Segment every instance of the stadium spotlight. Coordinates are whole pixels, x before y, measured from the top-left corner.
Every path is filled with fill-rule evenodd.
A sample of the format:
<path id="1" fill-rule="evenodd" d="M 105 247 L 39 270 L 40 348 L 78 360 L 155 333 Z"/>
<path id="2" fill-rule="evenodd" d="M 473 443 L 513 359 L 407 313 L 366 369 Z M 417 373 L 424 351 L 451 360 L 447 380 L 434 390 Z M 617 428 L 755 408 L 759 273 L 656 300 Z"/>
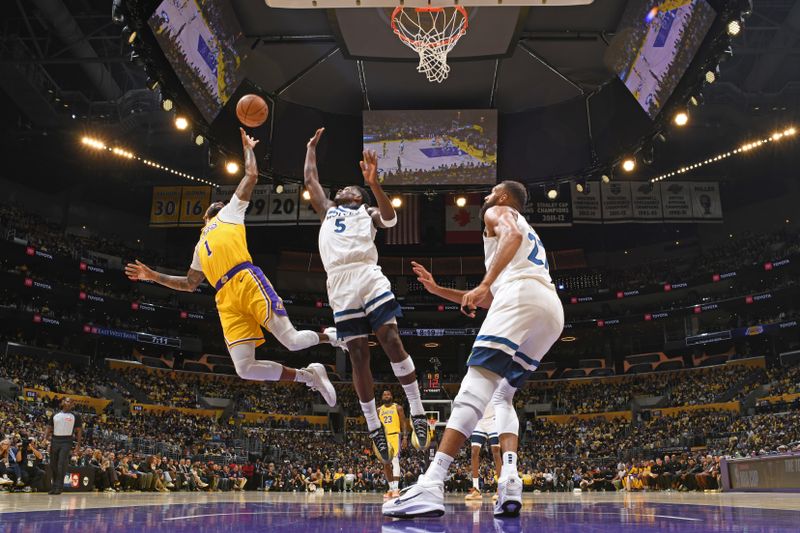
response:
<path id="1" fill-rule="evenodd" d="M 196 145 L 201 146 L 204 144 L 205 140 L 204 136 L 200 134 L 198 134 L 194 137 L 194 141 Z"/>
<path id="2" fill-rule="evenodd" d="M 622 163 L 622 169 L 627 172 L 632 172 L 635 168 L 636 167 L 635 160 L 632 158 L 626 158 Z"/>
<path id="3" fill-rule="evenodd" d="M 708 70 L 705 74 L 705 81 L 710 84 L 715 82 L 717 78 L 716 72 L 713 70 Z"/>
<path id="4" fill-rule="evenodd" d="M 795 134 L 796 133 L 796 129 L 793 127 L 789 127 L 791 128 L 788 128 L 782 133 L 786 136 L 790 136 Z"/>
<path id="5" fill-rule="evenodd" d="M 581 180 L 576 182 L 575 187 L 576 191 L 579 193 L 583 193 L 585 189 L 585 181 Z"/>
<path id="6" fill-rule="evenodd" d="M 673 121 L 677 126 L 681 127 L 687 124 L 689 119 L 688 114 L 684 111 L 680 111 L 675 114 Z"/>
<path id="7" fill-rule="evenodd" d="M 276 183 L 274 186 L 274 192 L 278 194 L 282 194 L 284 191 L 284 185 L 281 183 Z"/>
<path id="8" fill-rule="evenodd" d="M 236 174 L 239 170 L 239 165 L 237 162 L 233 161 L 227 161 L 225 167 L 226 171 L 230 174 Z"/>
<path id="9" fill-rule="evenodd" d="M 456 206 L 460 207 L 464 207 L 466 205 L 467 201 L 466 197 L 462 196 L 459 196 L 455 198 L 455 202 Z"/>
<path id="10" fill-rule="evenodd" d="M 307 201 L 310 200 L 311 196 L 309 191 L 306 189 L 304 189 L 302 193 L 302 198 Z"/>
<path id="11" fill-rule="evenodd" d="M 402 199 L 400 196 L 396 196 L 391 199 L 391 203 L 394 208 L 396 209 L 401 207 L 403 203 Z"/>
<path id="12" fill-rule="evenodd" d="M 604 184 L 608 184 L 610 181 L 610 176 L 606 174 L 601 175 L 601 179 Z"/>
<path id="13" fill-rule="evenodd" d="M 165 98 L 162 102 L 162 109 L 167 112 L 172 110 L 174 105 L 173 101 L 169 98 Z"/>
<path id="14" fill-rule="evenodd" d="M 558 194 L 559 194 L 557 189 L 555 186 L 551 186 L 546 192 L 547 198 L 552 201 L 558 198 Z"/>
<path id="15" fill-rule="evenodd" d="M 180 130 L 185 130 L 188 126 L 188 121 L 185 117 L 181 116 L 177 116 L 175 119 L 175 127 Z"/>
<path id="16" fill-rule="evenodd" d="M 731 20 L 727 26 L 727 31 L 728 35 L 732 36 L 736 36 L 740 33 L 742 28 L 740 20 Z"/>

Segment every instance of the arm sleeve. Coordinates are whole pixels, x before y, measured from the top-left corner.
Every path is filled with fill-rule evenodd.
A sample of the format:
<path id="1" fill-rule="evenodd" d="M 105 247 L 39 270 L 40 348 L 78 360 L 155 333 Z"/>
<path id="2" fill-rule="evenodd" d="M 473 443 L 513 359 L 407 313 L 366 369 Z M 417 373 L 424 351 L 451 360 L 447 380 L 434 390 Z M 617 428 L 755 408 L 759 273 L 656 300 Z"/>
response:
<path id="1" fill-rule="evenodd" d="M 197 271 L 202 271 L 202 265 L 201 265 L 197 251 L 196 247 L 193 253 L 193 256 L 190 268 Z"/>
<path id="2" fill-rule="evenodd" d="M 216 217 L 225 222 L 244 225 L 245 220 L 245 215 L 249 202 L 240 200 L 234 193 L 229 203 L 224 206 L 220 211 Z"/>

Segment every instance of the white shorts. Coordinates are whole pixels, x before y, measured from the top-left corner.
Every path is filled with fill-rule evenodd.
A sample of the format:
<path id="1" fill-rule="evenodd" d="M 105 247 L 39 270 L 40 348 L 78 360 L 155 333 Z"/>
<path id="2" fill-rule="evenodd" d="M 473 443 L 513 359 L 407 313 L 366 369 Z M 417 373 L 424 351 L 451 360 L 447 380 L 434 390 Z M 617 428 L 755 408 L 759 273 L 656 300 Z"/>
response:
<path id="1" fill-rule="evenodd" d="M 367 336 L 385 324 L 396 323 L 396 317 L 403 316 L 400 307 L 391 289 L 391 285 L 379 266 L 367 264 L 355 264 L 344 270 L 340 270 L 328 275 L 327 284 L 329 303 L 333 311 L 338 338 L 347 340 Z"/>
<path id="2" fill-rule="evenodd" d="M 477 337 L 467 363 L 470 366 L 480 366 L 506 378 L 512 386 L 518 389 L 538 366 L 540 361 L 560 336 L 564 323 L 563 307 L 554 289 L 548 287 L 540 281 L 526 278 L 509 282 L 498 289 Z"/>
<path id="3" fill-rule="evenodd" d="M 485 416 L 479 421 L 470 438 L 471 444 L 473 446 L 481 447 L 488 441 L 491 446 L 499 446 L 499 440 L 496 428 L 496 418 L 493 413 L 491 416 Z"/>

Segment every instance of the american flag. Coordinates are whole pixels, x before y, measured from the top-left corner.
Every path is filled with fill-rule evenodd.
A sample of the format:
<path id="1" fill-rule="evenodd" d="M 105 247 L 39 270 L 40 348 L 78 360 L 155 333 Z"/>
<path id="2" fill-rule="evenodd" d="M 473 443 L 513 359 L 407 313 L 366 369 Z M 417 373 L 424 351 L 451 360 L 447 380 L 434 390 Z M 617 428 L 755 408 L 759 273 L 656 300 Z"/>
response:
<path id="1" fill-rule="evenodd" d="M 402 203 L 401 207 L 396 209 L 398 220 L 397 224 L 393 227 L 388 229 L 386 233 L 386 244 L 391 245 L 401 245 L 418 244 L 421 242 L 420 231 L 421 202 L 419 194 L 405 194 L 400 196 Z"/>

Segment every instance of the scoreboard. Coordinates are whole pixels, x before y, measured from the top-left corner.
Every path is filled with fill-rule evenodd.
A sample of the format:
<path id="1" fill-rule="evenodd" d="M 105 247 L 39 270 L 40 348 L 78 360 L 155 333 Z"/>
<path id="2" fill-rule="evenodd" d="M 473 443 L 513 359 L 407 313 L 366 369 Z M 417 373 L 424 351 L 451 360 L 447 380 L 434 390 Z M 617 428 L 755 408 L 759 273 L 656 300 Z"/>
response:
<path id="1" fill-rule="evenodd" d="M 439 397 L 442 393 L 442 389 L 439 371 L 432 371 L 425 374 L 422 386 L 422 392 L 427 397 Z"/>

